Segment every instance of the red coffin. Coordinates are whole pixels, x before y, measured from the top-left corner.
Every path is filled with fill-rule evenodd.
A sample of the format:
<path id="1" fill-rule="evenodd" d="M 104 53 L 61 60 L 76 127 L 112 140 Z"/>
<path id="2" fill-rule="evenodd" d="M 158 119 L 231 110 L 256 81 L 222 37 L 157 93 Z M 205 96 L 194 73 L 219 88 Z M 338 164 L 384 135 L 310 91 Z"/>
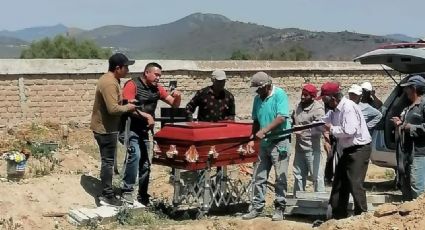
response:
<path id="1" fill-rule="evenodd" d="M 158 132 L 154 136 L 155 141 L 153 163 L 168 166 L 175 168 L 190 170 L 198 170 L 207 168 L 209 163 L 211 167 L 225 166 L 228 165 L 246 163 L 251 163 L 257 161 L 259 143 L 256 142 L 254 149 L 248 149 L 247 144 L 252 131 L 252 124 L 239 122 L 220 122 L 216 123 L 208 122 L 182 122 L 180 123 L 167 124 Z"/>

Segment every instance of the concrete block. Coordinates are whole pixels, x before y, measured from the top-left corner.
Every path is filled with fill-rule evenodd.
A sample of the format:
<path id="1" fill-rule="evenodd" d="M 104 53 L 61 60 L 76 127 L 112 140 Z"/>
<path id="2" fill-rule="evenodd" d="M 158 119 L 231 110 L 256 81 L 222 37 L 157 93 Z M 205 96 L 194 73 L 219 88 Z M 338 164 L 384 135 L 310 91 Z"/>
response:
<path id="1" fill-rule="evenodd" d="M 80 212 L 81 211 L 75 209 L 71 209 L 69 212 L 69 216 L 73 219 L 74 219 L 77 224 L 78 225 L 82 225 L 86 224 L 89 220 L 90 218 L 84 214 Z"/>
<path id="2" fill-rule="evenodd" d="M 118 212 L 118 208 L 110 206 L 101 206 L 94 209 L 94 213 L 99 216 L 100 223 L 103 224 L 109 223 L 116 220 L 116 215 Z"/>
<path id="3" fill-rule="evenodd" d="M 147 207 L 135 200 L 133 204 L 134 205 L 129 205 L 130 212 L 133 214 L 139 214 L 145 210 L 146 208 Z"/>
<path id="4" fill-rule="evenodd" d="M 397 197 L 392 195 L 386 194 L 367 194 L 367 201 L 368 203 L 377 204 L 381 204 L 394 201 L 395 200 L 397 200 Z M 324 199 L 328 200 L 330 197 L 330 193 L 328 192 L 297 192 L 296 194 L 296 198 L 301 199 L 321 200 Z M 350 194 L 350 202 L 353 202 L 353 198 Z"/>
<path id="5" fill-rule="evenodd" d="M 77 210 L 81 213 L 82 213 L 91 219 L 99 219 L 99 217 L 95 212 L 94 210 L 96 209 L 81 208 Z"/>

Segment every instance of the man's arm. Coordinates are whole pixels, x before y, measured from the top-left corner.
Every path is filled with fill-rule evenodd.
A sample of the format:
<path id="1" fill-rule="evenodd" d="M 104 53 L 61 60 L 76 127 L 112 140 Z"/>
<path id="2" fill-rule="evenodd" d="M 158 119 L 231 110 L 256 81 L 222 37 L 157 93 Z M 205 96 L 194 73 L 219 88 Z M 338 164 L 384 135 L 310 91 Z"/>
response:
<path id="1" fill-rule="evenodd" d="M 375 94 L 375 93 L 374 89 L 371 94 L 372 97 L 375 105 L 376 107 L 376 109 L 380 109 L 382 107 L 383 103 Z"/>
<path id="2" fill-rule="evenodd" d="M 259 130 L 256 134 L 257 137 L 261 139 L 265 137 L 265 134 L 271 131 L 276 128 L 280 125 L 285 122 L 287 118 L 282 116 L 278 115 L 269 125 L 264 128 Z"/>
<path id="3" fill-rule="evenodd" d="M 252 130 L 251 134 L 252 132 L 250 139 L 255 139 L 256 135 L 256 133 L 260 130 L 260 126 L 258 120 L 254 120 L 253 123 Z"/>
<path id="4" fill-rule="evenodd" d="M 325 112 L 324 107 L 322 104 L 315 104 L 312 110 L 311 109 L 312 114 L 312 118 L 310 122 L 315 122 L 319 121 L 325 116 Z M 323 128 L 321 126 L 319 127 L 314 127 L 310 129 L 312 135 L 319 135 L 323 132 Z"/>
<path id="5" fill-rule="evenodd" d="M 265 127 L 260 130 L 257 134 L 257 137 L 262 138 L 264 138 L 265 134 L 273 130 L 279 126 L 286 121 L 289 117 L 289 103 L 287 94 L 283 91 L 279 92 L 277 92 L 276 99 L 275 98 L 276 108 L 276 116 L 274 120 L 269 124 Z"/>
<path id="6" fill-rule="evenodd" d="M 129 101 L 129 102 L 133 102 L 136 101 L 135 96 L 136 98 L 137 88 L 134 82 L 132 81 L 130 81 L 125 83 L 123 90 L 123 99 L 125 99 Z M 132 117 L 134 117 L 138 119 L 146 119 L 147 123 L 148 123 L 148 127 L 152 128 L 154 125 L 154 120 L 152 116 L 152 115 L 149 114 L 138 110 L 137 111 L 133 111 L 130 115 Z"/>
<path id="7" fill-rule="evenodd" d="M 234 96 L 232 95 L 230 95 L 230 99 L 228 103 L 229 109 L 228 107 L 227 114 L 225 117 L 226 120 L 235 120 L 235 103 Z"/>
<path id="8" fill-rule="evenodd" d="M 425 123 L 420 123 L 422 124 L 414 125 L 409 123 L 405 125 L 402 125 L 402 128 L 409 132 L 410 136 L 415 137 L 425 137 Z M 421 105 L 422 107 L 422 115 L 423 117 L 424 115 L 423 120 L 425 116 L 425 105 Z"/>
<path id="9" fill-rule="evenodd" d="M 175 108 L 177 108 L 180 106 L 181 100 L 181 94 L 178 90 L 174 90 L 170 95 L 167 91 L 162 85 L 158 85 L 159 97 L 162 101 Z"/>
<path id="10" fill-rule="evenodd" d="M 185 107 L 189 122 L 193 120 L 193 114 L 198 106 L 199 106 L 200 96 L 200 91 L 197 91 L 192 99 L 187 103 L 186 107 Z"/>
<path id="11" fill-rule="evenodd" d="M 367 124 L 368 129 L 371 129 L 375 127 L 380 121 L 382 117 L 382 113 L 380 111 L 373 107 L 368 104 L 367 105 L 367 116 L 372 118 Z"/>
<path id="12" fill-rule="evenodd" d="M 104 100 L 109 114 L 117 116 L 119 116 L 127 112 L 134 110 L 134 105 L 120 105 L 119 97 L 120 93 L 119 87 L 114 84 L 110 83 L 107 83 L 103 85 L 100 85 L 100 91 L 102 92 L 102 96 Z"/>
<path id="13" fill-rule="evenodd" d="M 343 117 L 342 122 L 340 126 L 335 126 L 331 125 L 330 129 L 330 133 L 334 136 L 338 138 L 343 137 L 351 137 L 356 133 L 358 126 L 359 128 L 360 121 L 358 116 L 354 108 L 349 107 L 344 109 Z"/>

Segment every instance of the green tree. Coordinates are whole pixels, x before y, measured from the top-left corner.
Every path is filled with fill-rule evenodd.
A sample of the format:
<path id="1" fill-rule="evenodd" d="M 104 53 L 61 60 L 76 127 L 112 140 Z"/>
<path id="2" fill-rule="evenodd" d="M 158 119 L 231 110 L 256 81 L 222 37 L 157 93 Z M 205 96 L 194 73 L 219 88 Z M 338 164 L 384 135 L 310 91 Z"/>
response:
<path id="1" fill-rule="evenodd" d="M 78 41 L 72 37 L 66 37 L 62 35 L 59 35 L 52 39 L 46 38 L 38 41 L 32 42 L 28 49 L 24 49 L 21 53 L 20 58 L 27 59 L 38 58 L 47 59 L 51 58 L 68 59 L 104 59 L 109 57 L 112 53 L 110 49 L 102 48 L 98 46 L 92 41 L 88 40 Z"/>
<path id="2" fill-rule="evenodd" d="M 297 45 L 290 48 L 288 54 L 287 52 L 287 57 L 292 61 L 300 61 L 309 60 L 311 57 L 311 52 L 310 52 L 306 50 L 302 47 L 298 45 Z"/>
<path id="3" fill-rule="evenodd" d="M 252 59 L 251 55 L 240 50 L 237 50 L 233 52 L 230 58 L 232 60 L 248 60 Z"/>

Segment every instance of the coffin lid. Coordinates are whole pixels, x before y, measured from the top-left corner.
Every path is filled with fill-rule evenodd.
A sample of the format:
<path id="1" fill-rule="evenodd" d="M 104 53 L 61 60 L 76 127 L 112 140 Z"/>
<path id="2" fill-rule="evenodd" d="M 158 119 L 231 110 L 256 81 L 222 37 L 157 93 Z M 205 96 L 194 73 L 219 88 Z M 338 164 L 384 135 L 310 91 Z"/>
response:
<path id="1" fill-rule="evenodd" d="M 167 124 L 159 131 L 154 135 L 154 139 L 158 140 L 171 140 L 193 142 L 211 141 L 218 140 L 228 140 L 236 138 L 244 138 L 248 139 L 251 134 L 252 128 L 252 124 L 243 122 L 220 122 L 216 123 L 210 122 L 178 122 L 180 123 Z"/>

